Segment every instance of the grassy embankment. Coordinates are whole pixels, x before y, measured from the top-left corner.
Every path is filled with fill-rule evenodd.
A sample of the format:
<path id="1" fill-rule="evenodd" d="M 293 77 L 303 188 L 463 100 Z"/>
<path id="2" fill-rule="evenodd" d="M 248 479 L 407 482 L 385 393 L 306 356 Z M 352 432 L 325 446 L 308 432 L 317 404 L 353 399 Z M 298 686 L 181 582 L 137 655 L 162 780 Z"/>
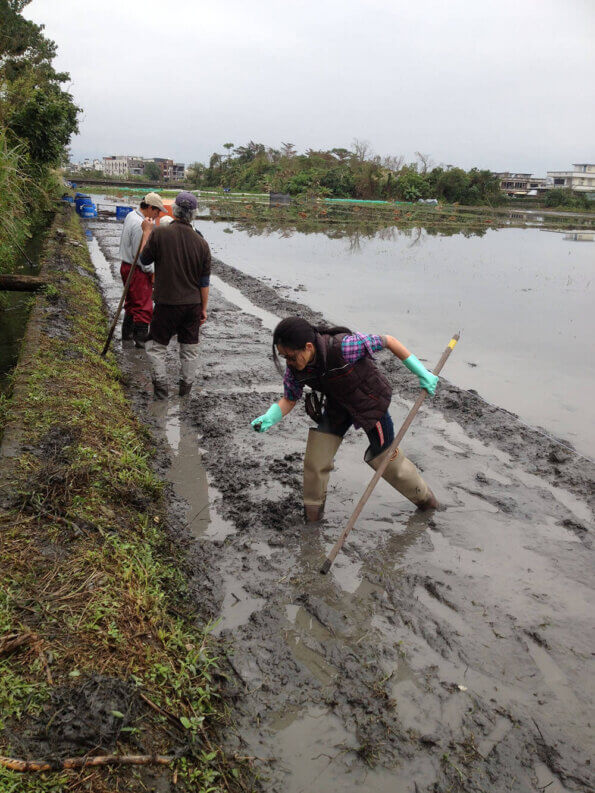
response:
<path id="1" fill-rule="evenodd" d="M 218 648 L 197 616 L 189 595 L 182 554 L 171 538 L 160 480 L 152 470 L 150 437 L 131 413 L 114 356 L 98 357 L 106 335 L 106 317 L 78 218 L 65 210 L 56 220 L 45 247 L 43 272 L 51 283 L 33 311 L 26 348 L 16 373 L 14 392 L 0 428 L 12 446 L 17 443 L 16 458 L 0 460 L 2 478 L 10 495 L 0 516 L 0 755 L 53 759 L 94 754 L 175 756 L 169 766 L 115 766 L 21 774 L 0 766 L 0 790 L 45 793 L 61 791 L 128 791 L 165 790 L 220 791 L 247 790 L 246 771 L 226 759 L 214 737 L 226 722 L 225 706 L 219 691 Z M 67 233 L 56 234 L 57 225 Z"/>

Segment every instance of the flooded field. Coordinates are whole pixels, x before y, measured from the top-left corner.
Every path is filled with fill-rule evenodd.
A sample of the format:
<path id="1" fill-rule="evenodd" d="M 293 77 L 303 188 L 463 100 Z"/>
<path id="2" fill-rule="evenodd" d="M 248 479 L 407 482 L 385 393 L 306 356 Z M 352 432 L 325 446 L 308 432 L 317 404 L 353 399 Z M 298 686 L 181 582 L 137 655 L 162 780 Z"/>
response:
<path id="1" fill-rule="evenodd" d="M 592 363 L 595 358 L 595 233 L 554 232 L 538 229 L 490 229 L 482 236 L 438 236 L 421 229 L 404 232 L 392 227 L 369 237 L 356 233 L 336 238 L 320 233 L 244 231 L 240 225 L 200 221 L 199 225 L 217 257 L 273 286 L 283 295 L 312 307 L 333 321 L 366 332 L 392 333 L 425 359 L 426 364 L 436 361 L 451 333 L 462 330 L 461 342 L 444 375 L 461 388 L 474 388 L 484 399 L 519 415 L 524 421 L 570 441 L 582 454 L 595 458 L 595 380 Z"/>
<path id="2" fill-rule="evenodd" d="M 256 237 L 229 226 L 200 223 L 217 256 L 208 321 L 202 337 L 200 371 L 190 399 L 153 403 L 144 352 L 115 343 L 139 414 L 147 418 L 169 462 L 165 473 L 178 498 L 184 498 L 189 532 L 214 553 L 219 590 L 204 597 L 218 600 L 216 630 L 229 644 L 235 729 L 226 739 L 231 752 L 252 757 L 262 773 L 264 790 L 287 793 L 370 790 L 376 793 L 589 791 L 595 784 L 592 765 L 594 691 L 592 685 L 593 623 L 593 464 L 518 422 L 515 417 L 446 382 L 418 416 L 402 447 L 419 466 L 444 508 L 430 515 L 418 514 L 382 481 L 328 576 L 318 571 L 372 475 L 361 459 L 367 445 L 361 433 L 349 432 L 341 448 L 331 480 L 325 522 L 305 530 L 301 520 L 301 465 L 309 422 L 301 408 L 265 435 L 255 435 L 248 423 L 281 394 L 281 383 L 270 359 L 270 330 L 279 316 L 301 310 L 307 318 L 348 321 L 362 330 L 393 331 L 431 364 L 459 325 L 464 334 L 444 373 L 453 384 L 476 387 L 486 398 L 491 371 L 523 374 L 525 362 L 533 364 L 533 401 L 542 410 L 546 395 L 536 385 L 550 362 L 550 377 L 569 377 L 568 398 L 574 395 L 573 367 L 559 358 L 576 354 L 554 339 L 541 349 L 536 332 L 518 351 L 518 332 L 529 309 L 552 320 L 561 283 L 545 250 L 558 243 L 572 263 L 564 266 L 581 287 L 562 293 L 564 338 L 572 337 L 570 305 L 577 313 L 576 347 L 585 354 L 583 297 L 591 288 L 585 255 L 570 241 L 538 230 L 531 244 L 542 250 L 529 271 L 523 242 L 497 232 L 489 255 L 484 238 L 457 240 L 400 237 L 353 242 L 306 235 Z M 112 311 L 120 293 L 117 254 L 121 225 L 107 220 L 88 222 L 89 247 Z M 383 355 L 380 364 L 395 387 L 391 411 L 398 427 L 418 392 L 409 373 Z M 490 295 L 503 303 L 500 319 L 479 285 L 488 276 Z M 371 288 L 375 279 L 390 284 L 399 275 L 393 291 Z M 170 353 L 172 383 L 177 373 L 175 342 Z M 573 406 L 588 422 L 581 398 Z M 534 287 L 540 296 L 531 309 L 531 291 Z"/>

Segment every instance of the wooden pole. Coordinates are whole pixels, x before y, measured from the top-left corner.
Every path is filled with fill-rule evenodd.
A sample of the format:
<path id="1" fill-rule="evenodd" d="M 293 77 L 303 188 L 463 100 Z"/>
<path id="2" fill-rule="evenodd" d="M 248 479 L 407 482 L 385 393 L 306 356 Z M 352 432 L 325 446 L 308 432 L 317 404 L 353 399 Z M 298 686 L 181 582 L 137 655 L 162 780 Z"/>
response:
<path id="1" fill-rule="evenodd" d="M 101 353 L 101 357 L 105 357 L 116 327 L 130 284 L 132 276 L 136 266 L 141 250 L 143 242 L 142 236 L 140 243 L 126 281 L 124 287 L 122 295 L 117 309 L 116 314 L 109 331 L 105 344 Z"/>
<path id="2" fill-rule="evenodd" d="M 116 755 L 94 756 L 87 756 L 81 757 L 58 759 L 50 761 L 44 760 L 26 760 L 19 758 L 0 756 L 0 766 L 19 772 L 34 771 L 38 772 L 53 771 L 59 769 L 70 769 L 109 765 L 143 765 L 154 764 L 167 765 L 173 762 L 175 756 L 159 755 L 126 755 L 120 756 Z"/>
<path id="3" fill-rule="evenodd" d="M 37 276 L 31 276 L 16 274 L 2 274 L 0 277 L 0 291 L 39 291 L 44 289 L 49 283 L 45 280 Z"/>
<path id="4" fill-rule="evenodd" d="M 383 459 L 359 501 L 348 523 L 326 559 L 320 571 L 323 575 L 327 573 L 349 534 L 353 528 L 357 519 L 368 499 L 385 470 L 398 446 L 412 422 L 427 395 L 426 391 L 422 389 L 417 399 L 392 443 L 386 451 Z M 456 332 L 445 349 L 433 373 L 438 375 L 460 337 Z"/>

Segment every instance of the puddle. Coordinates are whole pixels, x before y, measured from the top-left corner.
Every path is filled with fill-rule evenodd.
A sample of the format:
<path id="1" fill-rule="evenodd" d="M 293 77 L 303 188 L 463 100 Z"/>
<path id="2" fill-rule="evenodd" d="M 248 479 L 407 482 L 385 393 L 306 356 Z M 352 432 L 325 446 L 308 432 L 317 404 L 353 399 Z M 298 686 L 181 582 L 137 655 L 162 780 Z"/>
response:
<path id="1" fill-rule="evenodd" d="M 410 783 L 413 778 L 421 785 L 429 782 L 428 774 L 420 770 L 412 776 L 410 770 L 404 773 L 398 769 L 375 769 L 367 768 L 356 761 L 360 747 L 355 737 L 344 728 L 339 718 L 330 711 L 319 706 L 313 706 L 305 712 L 301 709 L 290 709 L 274 718 L 271 725 L 276 731 L 272 747 L 281 769 L 285 771 L 283 793 L 335 793 L 342 790 L 361 790 L 367 793 L 390 793 L 412 789 Z"/>
<path id="2" fill-rule="evenodd" d="M 272 331 L 280 321 L 280 317 L 255 305 L 241 291 L 214 275 L 211 275 L 211 284 L 222 294 L 224 298 L 238 307 L 244 312 L 253 315 L 260 319 L 264 327 Z"/>
<path id="3" fill-rule="evenodd" d="M 234 578 L 226 576 L 224 586 L 225 590 L 225 594 L 221 609 L 218 623 L 212 632 L 217 636 L 224 630 L 231 630 L 245 624 L 253 613 L 261 609 L 266 603 L 265 599 L 251 596 L 244 589 Z"/>
<path id="4" fill-rule="evenodd" d="M 289 725 L 277 733 L 276 740 L 279 762 L 288 773 L 287 784 L 284 793 L 335 793 L 342 785 L 342 774 L 338 777 L 333 766 L 335 759 L 348 750 L 353 750 L 356 745 L 354 740 L 344 728 L 338 718 L 325 709 L 312 707 L 305 714 L 293 719 Z"/>

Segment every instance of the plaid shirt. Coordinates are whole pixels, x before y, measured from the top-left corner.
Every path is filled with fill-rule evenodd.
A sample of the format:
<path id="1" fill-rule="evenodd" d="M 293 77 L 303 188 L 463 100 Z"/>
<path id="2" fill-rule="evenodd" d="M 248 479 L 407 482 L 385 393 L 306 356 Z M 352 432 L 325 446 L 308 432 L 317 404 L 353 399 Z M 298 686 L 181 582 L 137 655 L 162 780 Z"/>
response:
<path id="1" fill-rule="evenodd" d="M 341 346 L 342 354 L 347 363 L 353 363 L 366 356 L 372 357 L 373 353 L 377 352 L 385 347 L 385 342 L 383 337 L 373 334 L 365 334 L 356 333 L 352 335 L 347 335 L 342 339 Z M 285 398 L 291 401 L 298 401 L 301 397 L 303 392 L 303 388 L 296 380 L 289 367 L 287 367 L 285 373 L 283 383 Z"/>

